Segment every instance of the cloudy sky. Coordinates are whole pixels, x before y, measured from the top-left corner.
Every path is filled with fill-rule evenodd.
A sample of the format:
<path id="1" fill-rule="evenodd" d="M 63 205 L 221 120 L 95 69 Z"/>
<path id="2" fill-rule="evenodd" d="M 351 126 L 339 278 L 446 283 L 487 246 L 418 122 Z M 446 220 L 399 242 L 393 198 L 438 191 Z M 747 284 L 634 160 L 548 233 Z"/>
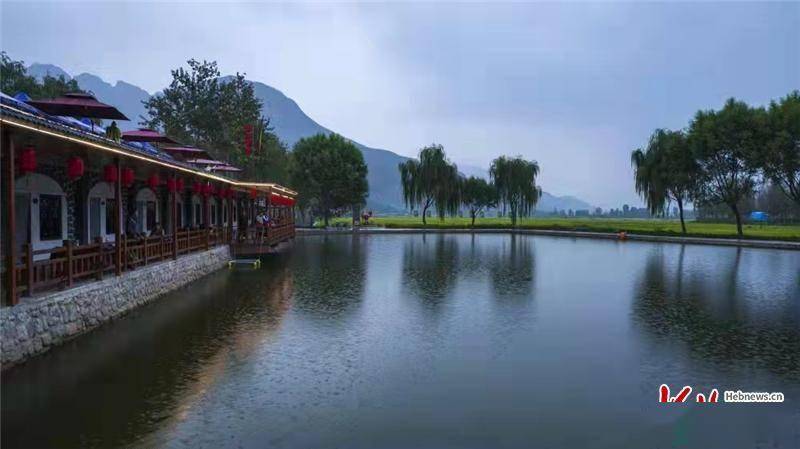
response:
<path id="1" fill-rule="evenodd" d="M 498 154 L 518 154 L 540 161 L 544 189 L 557 195 L 571 194 L 604 207 L 636 202 L 628 156 L 656 127 L 683 128 L 696 110 L 719 107 L 731 95 L 760 105 L 800 87 L 800 3 L 442 3 L 296 4 L 180 2 L 158 3 L 86 2 L 2 2 L 0 46 L 15 59 L 56 64 L 71 73 L 91 72 L 109 81 L 124 80 L 154 92 L 169 83 L 169 71 L 189 58 L 217 60 L 223 72 L 246 72 L 247 77 L 274 86 L 298 102 L 302 109 L 319 123 L 361 143 L 411 156 L 424 144 L 440 142 L 459 165 L 486 166 Z"/>

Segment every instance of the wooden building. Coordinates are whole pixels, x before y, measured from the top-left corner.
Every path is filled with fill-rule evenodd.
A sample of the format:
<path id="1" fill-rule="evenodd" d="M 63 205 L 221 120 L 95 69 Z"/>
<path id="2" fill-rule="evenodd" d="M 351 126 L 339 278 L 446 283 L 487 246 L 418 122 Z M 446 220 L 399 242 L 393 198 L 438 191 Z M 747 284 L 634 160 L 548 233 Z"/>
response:
<path id="1" fill-rule="evenodd" d="M 3 305 L 15 305 L 23 298 L 47 290 L 68 288 L 79 282 L 85 282 L 111 275 L 121 276 L 127 270 L 220 245 L 232 245 L 232 249 L 257 254 L 268 252 L 271 247 L 294 236 L 293 210 L 296 192 L 276 184 L 235 179 L 234 170 L 210 171 L 154 146 L 109 139 L 105 135 L 70 122 L 78 120 L 50 115 L 3 94 L 0 106 L 0 157 L 2 161 L 2 268 Z M 269 224 L 256 223 L 257 215 L 269 215 Z"/>

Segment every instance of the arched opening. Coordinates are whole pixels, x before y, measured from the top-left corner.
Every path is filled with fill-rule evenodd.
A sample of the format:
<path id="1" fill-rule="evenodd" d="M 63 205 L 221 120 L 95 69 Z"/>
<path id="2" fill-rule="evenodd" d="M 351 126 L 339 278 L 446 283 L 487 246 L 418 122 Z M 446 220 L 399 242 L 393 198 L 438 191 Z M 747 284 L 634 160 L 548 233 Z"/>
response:
<path id="1" fill-rule="evenodd" d="M 17 179 L 15 183 L 15 205 L 16 229 L 15 242 L 21 251 L 23 244 L 30 242 L 34 250 L 50 249 L 63 245 L 63 241 L 67 239 L 67 203 L 65 193 L 56 181 L 45 175 L 37 173 L 29 173 Z"/>
<path id="2" fill-rule="evenodd" d="M 192 227 L 199 228 L 203 223 L 203 203 L 201 198 L 197 195 L 192 195 L 190 204 L 190 210 L 188 216 L 191 220 Z"/>
<path id="3" fill-rule="evenodd" d="M 135 210 L 136 216 L 136 231 L 148 235 L 160 224 L 158 201 L 156 194 L 149 188 L 141 188 L 136 196 Z"/>
<path id="4" fill-rule="evenodd" d="M 98 238 L 105 242 L 115 242 L 116 224 L 115 216 L 118 220 L 121 217 L 116 217 L 116 200 L 112 185 L 106 182 L 98 182 L 89 192 L 87 199 L 87 232 L 90 242 L 94 242 Z"/>

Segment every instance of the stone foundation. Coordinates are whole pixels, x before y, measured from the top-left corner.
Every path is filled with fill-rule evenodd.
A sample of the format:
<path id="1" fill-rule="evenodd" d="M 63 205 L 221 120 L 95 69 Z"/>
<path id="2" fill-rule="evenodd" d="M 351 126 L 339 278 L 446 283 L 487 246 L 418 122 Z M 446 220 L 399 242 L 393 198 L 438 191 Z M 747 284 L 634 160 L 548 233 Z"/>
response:
<path id="1" fill-rule="evenodd" d="M 0 309 L 0 362 L 4 368 L 25 360 L 67 340 L 90 330 L 162 295 L 221 268 L 230 260 L 229 245 L 224 245 L 204 252 L 181 256 L 177 260 L 158 263 L 128 272 L 119 277 L 111 276 L 99 281 L 91 282 L 63 291 L 51 293 L 23 300 L 19 305 Z"/>

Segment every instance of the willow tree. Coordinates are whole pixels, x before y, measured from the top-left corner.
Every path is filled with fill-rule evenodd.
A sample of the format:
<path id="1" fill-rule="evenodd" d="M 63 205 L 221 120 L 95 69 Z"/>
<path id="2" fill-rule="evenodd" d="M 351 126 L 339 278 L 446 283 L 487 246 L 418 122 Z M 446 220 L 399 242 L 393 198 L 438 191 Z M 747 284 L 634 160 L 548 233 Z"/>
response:
<path id="1" fill-rule="evenodd" d="M 471 176 L 463 181 L 461 200 L 462 204 L 468 208 L 471 219 L 471 226 L 474 227 L 476 218 L 484 209 L 496 206 L 497 202 L 497 192 L 494 186 L 482 178 Z"/>
<path id="2" fill-rule="evenodd" d="M 460 205 L 460 190 L 462 181 L 455 164 L 449 161 L 441 145 L 433 144 L 420 150 L 418 159 L 410 159 L 398 165 L 401 177 L 404 201 L 407 207 L 421 209 L 423 224 L 427 225 L 426 218 L 428 209 L 434 206 L 441 221 L 446 215 L 457 213 Z"/>
<path id="3" fill-rule="evenodd" d="M 743 236 L 741 203 L 753 195 L 756 186 L 759 169 L 756 161 L 766 139 L 765 132 L 766 112 L 761 108 L 752 108 L 746 104 L 730 98 L 720 111 L 698 111 L 690 125 L 688 133 L 689 142 L 698 165 L 698 184 L 697 199 L 712 204 L 724 204 L 728 206 L 735 217 L 738 236 Z"/>
<path id="4" fill-rule="evenodd" d="M 631 161 L 635 171 L 634 175 L 636 191 L 644 200 L 648 207 L 650 213 L 654 215 L 663 215 L 668 209 L 670 202 L 674 201 L 678 206 L 682 232 L 687 233 L 684 218 L 684 206 L 691 198 L 692 193 L 695 189 L 697 172 L 697 165 L 692 153 L 689 148 L 687 138 L 683 132 L 658 129 L 651 136 L 646 148 L 633 151 Z"/>
<path id="5" fill-rule="evenodd" d="M 513 226 L 517 225 L 518 218 L 529 216 L 534 210 L 536 204 L 541 196 L 541 188 L 535 184 L 540 169 L 537 162 L 525 160 L 521 156 L 513 157 L 502 156 L 493 160 L 490 167 L 490 176 L 496 188 L 499 200 L 508 210 Z"/>
<path id="6" fill-rule="evenodd" d="M 769 137 L 765 152 L 761 152 L 762 156 L 760 163 L 767 178 L 797 204 L 800 205 L 800 91 L 794 91 L 777 102 L 771 102 L 768 112 Z"/>

